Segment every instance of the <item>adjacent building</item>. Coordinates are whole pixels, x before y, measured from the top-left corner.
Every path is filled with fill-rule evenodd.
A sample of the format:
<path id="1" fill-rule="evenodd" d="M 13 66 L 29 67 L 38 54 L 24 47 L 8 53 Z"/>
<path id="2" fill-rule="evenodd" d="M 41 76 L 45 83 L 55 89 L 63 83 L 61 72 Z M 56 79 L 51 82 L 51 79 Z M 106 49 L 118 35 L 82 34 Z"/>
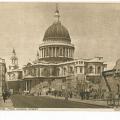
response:
<path id="1" fill-rule="evenodd" d="M 18 59 L 16 55 L 15 49 L 13 49 L 11 59 L 10 57 L 11 63 L 9 66 L 9 68 L 7 74 L 7 81 L 8 87 L 11 91 L 13 94 L 13 92 L 16 93 L 20 92 L 21 88 L 20 86 L 22 82 L 22 69 L 19 68 L 18 63 Z"/>
<path id="2" fill-rule="evenodd" d="M 109 70 L 103 71 L 103 73 L 102 74 L 106 83 L 106 85 L 109 91 L 113 93 L 114 94 L 119 93 L 120 91 L 120 60 L 119 58 L 116 62 L 115 66 L 111 69 Z"/>
<path id="3" fill-rule="evenodd" d="M 2 95 L 2 93 L 5 89 L 6 91 L 7 86 L 6 81 L 6 66 L 5 59 L 0 58 L 0 95 Z"/>

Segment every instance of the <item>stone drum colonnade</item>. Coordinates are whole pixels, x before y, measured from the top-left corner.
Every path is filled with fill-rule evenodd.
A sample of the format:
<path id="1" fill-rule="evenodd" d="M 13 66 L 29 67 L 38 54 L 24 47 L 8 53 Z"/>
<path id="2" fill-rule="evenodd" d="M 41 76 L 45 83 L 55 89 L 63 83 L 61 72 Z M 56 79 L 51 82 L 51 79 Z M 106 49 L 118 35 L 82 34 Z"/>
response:
<path id="1" fill-rule="evenodd" d="M 74 51 L 74 47 L 68 46 L 43 46 L 39 48 L 39 58 L 54 57 L 62 57 L 73 58 Z"/>

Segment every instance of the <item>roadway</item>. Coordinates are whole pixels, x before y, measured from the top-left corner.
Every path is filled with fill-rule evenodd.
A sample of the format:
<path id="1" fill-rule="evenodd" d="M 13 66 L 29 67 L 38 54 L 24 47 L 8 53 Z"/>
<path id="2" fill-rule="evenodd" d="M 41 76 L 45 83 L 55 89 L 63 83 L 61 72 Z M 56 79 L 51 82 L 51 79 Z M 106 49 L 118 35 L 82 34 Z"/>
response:
<path id="1" fill-rule="evenodd" d="M 47 96 L 26 96 L 18 95 L 15 95 L 11 96 L 11 99 L 14 107 L 17 108 L 107 108 L 104 106 L 97 105 L 91 104 L 90 104 L 79 102 L 70 101 L 66 101 L 63 99 L 51 98 Z"/>

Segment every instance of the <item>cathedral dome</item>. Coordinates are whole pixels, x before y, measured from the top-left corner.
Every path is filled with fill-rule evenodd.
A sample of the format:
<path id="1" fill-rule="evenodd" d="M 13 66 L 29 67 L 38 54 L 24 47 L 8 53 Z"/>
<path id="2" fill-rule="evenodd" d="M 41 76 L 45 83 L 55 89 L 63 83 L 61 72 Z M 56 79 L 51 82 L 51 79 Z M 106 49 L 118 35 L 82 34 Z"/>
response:
<path id="1" fill-rule="evenodd" d="M 61 24 L 60 20 L 60 16 L 59 11 L 56 3 L 56 10 L 54 16 L 55 20 L 52 25 L 49 26 L 47 30 L 46 30 L 44 35 L 43 40 L 44 43 L 40 44 L 39 49 L 40 53 L 40 57 L 39 58 L 39 54 L 37 58 L 41 61 L 39 62 L 42 62 L 55 63 L 59 63 L 68 61 L 73 60 L 74 50 L 74 46 L 75 45 L 71 44 L 71 40 L 68 30 Z"/>
<path id="2" fill-rule="evenodd" d="M 44 35 L 43 41 L 50 41 L 48 40 L 56 41 L 71 42 L 70 36 L 68 30 L 62 25 L 60 21 L 56 21 L 58 22 L 53 23 L 46 31 Z"/>

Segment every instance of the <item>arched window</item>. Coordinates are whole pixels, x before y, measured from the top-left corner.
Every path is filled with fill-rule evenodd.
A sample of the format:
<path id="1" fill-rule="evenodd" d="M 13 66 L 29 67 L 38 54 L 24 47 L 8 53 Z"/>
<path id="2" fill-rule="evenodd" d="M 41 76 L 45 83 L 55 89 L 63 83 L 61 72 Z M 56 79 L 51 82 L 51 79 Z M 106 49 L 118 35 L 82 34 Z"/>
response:
<path id="1" fill-rule="evenodd" d="M 97 73 L 101 73 L 101 68 L 100 65 L 97 69 Z"/>
<path id="2" fill-rule="evenodd" d="M 89 73 L 94 73 L 94 69 L 93 66 L 90 66 L 89 69 Z"/>
<path id="3" fill-rule="evenodd" d="M 71 73 L 73 73 L 73 68 L 74 67 L 70 66 L 69 71 Z"/>
<path id="4" fill-rule="evenodd" d="M 41 71 L 42 76 L 44 76 L 48 77 L 50 75 L 49 70 L 48 68 L 43 68 L 42 73 Z"/>
<path id="5" fill-rule="evenodd" d="M 63 75 L 66 75 L 66 68 L 64 66 L 63 71 Z"/>

